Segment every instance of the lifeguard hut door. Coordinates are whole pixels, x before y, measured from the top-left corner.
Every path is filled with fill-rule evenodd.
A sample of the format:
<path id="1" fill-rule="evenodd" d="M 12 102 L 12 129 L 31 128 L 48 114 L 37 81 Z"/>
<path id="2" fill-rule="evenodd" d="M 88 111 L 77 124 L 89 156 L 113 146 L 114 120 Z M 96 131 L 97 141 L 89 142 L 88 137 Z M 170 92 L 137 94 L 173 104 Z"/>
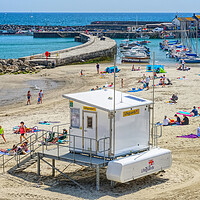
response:
<path id="1" fill-rule="evenodd" d="M 82 145 L 83 143 L 83 148 L 84 152 L 87 152 L 91 150 L 93 152 L 97 152 L 97 114 L 96 112 L 84 111 L 83 112 L 83 121 L 82 119 L 83 126 L 82 124 L 83 130 L 83 140 Z"/>

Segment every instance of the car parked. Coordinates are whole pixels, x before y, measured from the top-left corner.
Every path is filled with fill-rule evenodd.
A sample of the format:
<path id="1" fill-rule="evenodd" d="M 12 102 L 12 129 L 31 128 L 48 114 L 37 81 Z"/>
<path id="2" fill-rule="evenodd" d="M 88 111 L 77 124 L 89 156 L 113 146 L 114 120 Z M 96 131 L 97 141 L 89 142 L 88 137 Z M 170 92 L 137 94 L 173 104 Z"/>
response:
<path id="1" fill-rule="evenodd" d="M 163 28 L 157 27 L 152 30 L 154 32 L 160 32 L 164 30 Z"/>

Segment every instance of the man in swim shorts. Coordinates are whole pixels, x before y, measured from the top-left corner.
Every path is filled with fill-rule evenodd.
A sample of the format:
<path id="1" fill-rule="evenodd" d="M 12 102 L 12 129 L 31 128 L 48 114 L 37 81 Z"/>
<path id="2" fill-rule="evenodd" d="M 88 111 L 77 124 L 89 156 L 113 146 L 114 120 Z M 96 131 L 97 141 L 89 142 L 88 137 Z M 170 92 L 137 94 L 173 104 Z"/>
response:
<path id="1" fill-rule="evenodd" d="M 0 134 L 5 142 L 6 144 L 6 141 L 4 135 L 4 131 L 1 125 L 0 128 Z"/>
<path id="2" fill-rule="evenodd" d="M 42 99 L 44 95 L 43 94 L 42 90 L 40 90 L 39 94 L 38 103 L 42 103 Z"/>

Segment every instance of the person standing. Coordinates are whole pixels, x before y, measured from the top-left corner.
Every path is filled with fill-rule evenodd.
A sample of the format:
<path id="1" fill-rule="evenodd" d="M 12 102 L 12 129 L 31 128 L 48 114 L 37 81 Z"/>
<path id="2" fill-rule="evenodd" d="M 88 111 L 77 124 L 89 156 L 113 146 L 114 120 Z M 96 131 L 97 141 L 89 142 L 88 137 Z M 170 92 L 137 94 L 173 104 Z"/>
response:
<path id="1" fill-rule="evenodd" d="M 40 90 L 39 95 L 39 99 L 40 99 L 39 103 L 42 103 L 42 101 L 44 94 L 43 96 L 43 92 L 44 91 Z"/>
<path id="2" fill-rule="evenodd" d="M 99 65 L 100 67 L 99 63 L 96 64 L 97 72 L 99 75 Z"/>
<path id="3" fill-rule="evenodd" d="M 184 72 L 184 67 L 185 63 L 184 59 L 182 59 L 182 69 Z"/>
<path id="4" fill-rule="evenodd" d="M 146 78 L 146 85 L 148 91 L 149 89 L 149 83 L 151 78 L 149 77 L 151 76 L 147 77 Z"/>
<path id="5" fill-rule="evenodd" d="M 197 136 L 200 137 L 200 124 L 199 127 L 197 129 Z"/>
<path id="6" fill-rule="evenodd" d="M 28 101 L 27 99 L 27 105 L 32 103 L 30 101 L 31 95 L 30 91 L 28 91 L 27 96 Z"/>
<path id="7" fill-rule="evenodd" d="M 27 138 L 25 136 L 26 132 L 26 128 L 23 121 L 22 123 L 21 121 L 19 129 L 20 135 L 20 143 L 22 143 L 22 138 L 23 138 L 28 142 Z"/>
<path id="8" fill-rule="evenodd" d="M 6 144 L 6 141 L 4 135 L 4 131 L 1 125 L 0 128 L 0 134 L 5 142 Z"/>

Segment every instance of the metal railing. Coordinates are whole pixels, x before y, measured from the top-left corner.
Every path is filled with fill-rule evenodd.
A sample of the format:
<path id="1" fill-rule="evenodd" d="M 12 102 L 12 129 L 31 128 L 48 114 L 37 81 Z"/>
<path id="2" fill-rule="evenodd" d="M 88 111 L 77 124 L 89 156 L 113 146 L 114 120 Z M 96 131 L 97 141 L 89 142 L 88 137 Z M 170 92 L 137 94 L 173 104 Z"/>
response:
<path id="1" fill-rule="evenodd" d="M 54 130 L 57 129 L 56 132 L 57 132 L 60 133 L 61 133 L 61 129 L 60 131 L 61 127 L 67 127 L 65 126 L 71 124 L 69 123 L 66 123 L 62 124 L 54 125 L 52 128 L 52 132 L 55 132 Z M 62 129 L 62 131 L 63 131 L 63 130 Z"/>
<path id="2" fill-rule="evenodd" d="M 158 138 L 162 137 L 163 131 L 163 126 L 156 124 L 154 124 L 154 127 L 152 135 L 153 133 L 152 137 L 153 135 L 152 139 L 153 137 L 152 146 L 158 147 Z"/>
<path id="3" fill-rule="evenodd" d="M 16 145 L 14 146 L 19 146 L 28 140 L 29 142 L 27 146 L 27 148 L 30 150 L 24 155 L 22 155 L 17 152 L 13 155 L 11 155 L 9 156 L 4 154 L 0 156 L 0 162 L 2 161 L 2 163 L 0 163 L 0 169 L 1 168 L 3 169 L 3 173 L 5 172 L 5 168 L 6 164 L 8 164 L 11 160 L 15 159 L 16 163 L 15 164 L 19 165 L 20 162 L 23 158 L 23 160 L 27 157 L 32 155 L 40 146 L 36 146 L 38 141 L 45 136 L 47 137 L 47 132 L 45 131 L 39 131 L 41 132 L 36 132 L 32 134 L 28 137 L 27 136 L 27 140 L 24 140 Z"/>
<path id="4" fill-rule="evenodd" d="M 110 138 L 108 137 L 102 138 L 98 140 L 96 139 L 74 135 L 67 135 L 66 138 L 67 140 L 69 136 L 69 141 L 68 145 L 60 143 L 59 141 L 59 137 L 60 137 L 62 133 L 58 132 L 46 131 L 40 131 L 42 132 L 37 132 L 26 138 L 29 142 L 27 146 L 29 150 L 29 152 L 24 155 L 19 154 L 16 152 L 15 154 L 8 158 L 8 156 L 4 154 L 0 156 L 0 162 L 3 161 L 0 164 L 0 168 L 2 168 L 4 174 L 6 165 L 12 160 L 15 160 L 15 164 L 12 166 L 16 165 L 18 168 L 20 165 L 20 163 L 30 156 L 30 159 L 34 157 L 36 152 L 39 152 L 43 154 L 49 152 L 46 152 L 56 146 L 49 145 L 52 144 L 47 140 L 50 135 L 50 134 L 54 134 L 54 144 L 56 145 L 57 155 L 56 155 L 58 158 L 64 154 L 62 153 L 68 153 L 65 151 L 63 152 L 60 148 L 66 147 L 73 155 L 73 162 L 76 162 L 76 158 L 75 155 L 77 152 L 82 153 L 85 155 L 89 156 L 90 160 L 90 164 L 92 164 L 92 158 L 94 157 L 98 157 L 104 159 L 104 165 L 107 158 L 109 156 L 110 148 L 109 143 L 110 145 Z M 78 139 L 84 140 L 87 145 L 88 149 L 84 149 L 81 145 L 80 149 L 76 144 Z M 70 123 L 59 125 L 52 127 L 52 131 L 53 129 L 54 131 L 55 127 L 59 129 L 61 126 L 69 124 Z M 18 146 L 27 140 L 23 140 L 22 143 L 19 143 L 15 146 Z M 101 151 L 100 146 L 102 146 L 102 150 Z M 82 146 L 82 141 L 81 144 Z"/>
<path id="5" fill-rule="evenodd" d="M 104 159 L 104 164 L 105 166 L 105 162 L 109 155 L 110 149 L 110 145 L 109 147 L 110 141 L 110 137 L 108 137 L 102 138 L 98 140 L 93 138 L 79 136 L 70 134 L 68 135 L 69 139 L 69 143 L 66 145 L 67 144 L 63 144 L 58 141 L 60 133 L 58 132 L 54 132 L 56 136 L 55 138 L 57 138 L 56 145 L 56 153 L 58 158 L 67 153 L 66 149 L 70 152 L 73 154 L 73 162 L 76 162 L 76 153 L 84 154 L 85 156 L 89 156 L 90 160 L 90 164 L 92 164 L 92 157 Z M 50 150 L 48 145 L 45 145 L 44 143 L 42 150 L 42 154 L 48 153 L 44 151 L 44 146 L 46 146 L 46 150 Z M 99 149 L 101 142 L 103 146 L 103 148 L 101 151 L 100 148 Z M 61 148 L 67 148 L 64 150 L 62 152 Z M 84 144 L 87 144 L 87 148 L 83 147 L 86 145 Z M 108 144 L 108 147 L 106 147 L 106 144 Z"/>

